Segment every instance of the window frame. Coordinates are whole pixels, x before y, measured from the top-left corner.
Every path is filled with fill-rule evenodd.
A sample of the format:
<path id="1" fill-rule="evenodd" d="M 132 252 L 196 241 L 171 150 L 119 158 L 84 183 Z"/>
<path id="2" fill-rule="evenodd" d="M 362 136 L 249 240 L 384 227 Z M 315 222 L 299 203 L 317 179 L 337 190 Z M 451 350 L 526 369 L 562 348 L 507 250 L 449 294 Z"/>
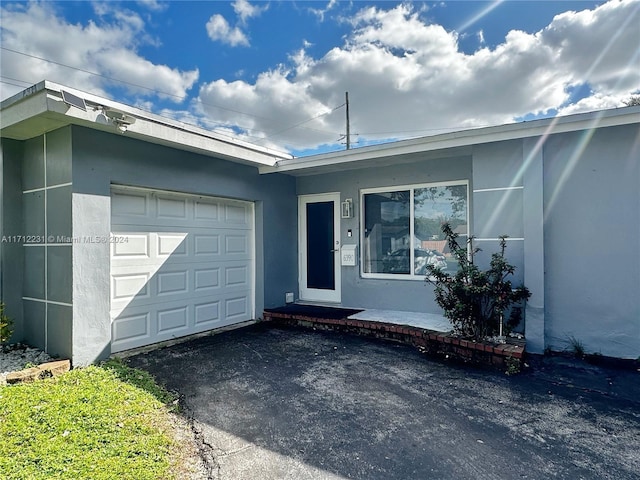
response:
<path id="1" fill-rule="evenodd" d="M 360 277 L 366 279 L 401 280 L 424 281 L 426 275 L 417 275 L 411 270 L 409 274 L 387 273 L 372 273 L 364 272 L 365 259 L 364 256 L 365 234 L 365 195 L 379 193 L 389 193 L 409 190 L 410 194 L 410 203 L 409 207 L 410 215 L 410 239 L 414 239 L 415 229 L 415 217 L 414 202 L 415 190 L 425 188 L 455 186 L 464 186 L 466 189 L 466 199 L 467 203 L 466 214 L 467 238 L 471 237 L 470 213 L 471 207 L 470 202 L 471 202 L 469 186 L 470 183 L 468 179 L 459 180 L 425 183 L 394 185 L 382 187 L 360 189 L 360 217 L 359 221 L 360 233 Z M 410 258 L 409 265 L 414 265 L 415 261 L 414 253 L 414 249 L 410 248 Z"/>

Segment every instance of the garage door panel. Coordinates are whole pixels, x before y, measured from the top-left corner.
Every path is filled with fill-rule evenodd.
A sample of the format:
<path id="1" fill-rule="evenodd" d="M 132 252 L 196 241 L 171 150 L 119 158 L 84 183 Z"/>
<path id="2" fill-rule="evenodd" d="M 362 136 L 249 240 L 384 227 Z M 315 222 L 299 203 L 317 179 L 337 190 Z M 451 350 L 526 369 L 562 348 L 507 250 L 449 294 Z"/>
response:
<path id="1" fill-rule="evenodd" d="M 225 316 L 227 320 L 232 321 L 240 321 L 249 320 L 250 314 L 249 297 L 241 295 L 225 299 Z"/>
<path id="2" fill-rule="evenodd" d="M 116 268 L 112 268 L 111 280 L 112 292 L 112 299 L 138 295 L 145 286 L 157 284 L 158 289 L 152 289 L 151 294 L 155 295 L 180 290 L 194 291 L 220 287 L 224 288 L 237 285 L 250 286 L 253 279 L 253 271 L 252 264 L 243 260 L 234 261 L 230 260 L 222 262 L 167 262 L 158 269 L 158 265 L 154 263 L 137 263 L 133 265 L 121 265 Z"/>
<path id="3" fill-rule="evenodd" d="M 235 256 L 244 254 L 246 255 L 249 251 L 249 239 L 247 234 L 229 234 L 225 236 L 225 254 L 233 255 Z"/>
<path id="4" fill-rule="evenodd" d="M 194 262 L 198 261 L 240 259 L 253 260 L 251 232 L 239 230 L 230 230 L 224 233 L 209 234 L 197 233 L 156 232 L 145 234 L 128 231 L 117 232 L 112 234 L 123 240 L 112 244 L 112 261 L 120 261 L 128 265 L 136 261 L 146 262 L 147 260 L 161 264 L 168 260 L 177 261 Z"/>
<path id="5" fill-rule="evenodd" d="M 231 265 L 224 268 L 224 286 L 225 288 L 241 286 L 245 288 L 249 287 L 250 278 L 249 277 L 250 273 L 249 271 L 249 267 L 245 265 Z"/>
<path id="6" fill-rule="evenodd" d="M 185 257 L 189 255 L 191 249 L 188 248 L 190 242 L 188 241 L 187 234 L 163 233 L 158 233 L 154 235 L 156 242 L 156 252 L 158 257 L 165 257 L 170 255 L 175 256 L 183 256 Z"/>
<path id="7" fill-rule="evenodd" d="M 225 223 L 228 225 L 242 225 L 246 227 L 250 226 L 251 215 L 249 209 L 246 205 L 242 204 L 227 204 L 224 209 L 225 213 Z"/>
<path id="8" fill-rule="evenodd" d="M 194 313 L 194 324 L 197 326 L 202 328 L 208 326 L 211 328 L 215 328 L 215 324 L 221 322 L 220 311 L 221 300 L 217 300 L 215 301 L 211 301 L 195 304 Z"/>
<path id="9" fill-rule="evenodd" d="M 252 229 L 253 221 L 253 207 L 251 203 L 240 201 L 166 193 L 144 192 L 138 189 L 116 189 L 112 193 L 111 209 L 113 218 L 117 218 L 119 224 L 134 225 L 162 225 L 168 221 L 175 225 L 184 225 L 188 227 L 223 228 L 233 228 Z"/>
<path id="10" fill-rule="evenodd" d="M 164 295 L 137 295 L 133 297 L 124 298 L 120 298 L 112 300 L 111 313 L 113 318 L 120 316 L 128 310 L 135 308 L 139 308 L 148 309 L 155 305 L 161 306 L 167 304 L 173 304 L 177 302 L 184 304 L 192 304 L 198 302 L 202 302 L 218 300 L 222 300 L 229 297 L 243 297 L 252 298 L 252 289 L 243 285 L 237 285 L 224 288 L 212 288 L 208 291 L 202 290 L 197 292 L 191 291 L 187 294 L 172 293 L 168 293 Z"/>
<path id="11" fill-rule="evenodd" d="M 134 222 L 146 219 L 151 216 L 149 205 L 149 194 L 138 192 L 112 192 L 111 205 L 112 217 L 117 217 L 120 219 L 127 219 Z"/>
<path id="12" fill-rule="evenodd" d="M 112 275 L 111 284 L 111 295 L 112 301 L 127 300 L 136 297 L 150 297 L 150 274 L 135 269 L 132 273 L 123 273 Z"/>
<path id="13" fill-rule="evenodd" d="M 229 261 L 225 262 L 213 262 L 203 263 L 199 262 L 166 264 L 156 271 L 157 265 L 153 264 L 120 266 L 112 269 L 111 280 L 111 301 L 136 297 L 160 296 L 174 294 L 194 295 L 207 294 L 216 289 L 226 289 L 240 287 L 244 289 L 251 289 L 253 273 L 252 265 L 243 261 Z"/>
<path id="14" fill-rule="evenodd" d="M 208 291 L 220 287 L 220 283 L 221 267 L 217 266 L 213 266 L 209 268 L 197 268 L 194 272 L 194 292 Z"/>
<path id="15" fill-rule="evenodd" d="M 115 346 L 114 352 L 135 347 L 127 347 L 127 345 L 134 345 L 139 346 L 149 343 L 151 338 L 151 316 L 150 312 L 140 312 L 136 314 L 134 313 L 128 315 L 124 315 L 117 318 L 112 324 L 112 350 Z M 124 345 L 126 348 L 116 348 Z"/>
<path id="16" fill-rule="evenodd" d="M 181 294 L 188 295 L 190 288 L 189 281 L 190 273 L 188 269 L 181 270 L 176 270 L 172 271 L 158 272 L 156 276 L 157 286 L 157 295 L 158 297 Z"/>
<path id="17" fill-rule="evenodd" d="M 187 198 L 182 198 L 171 196 L 156 195 L 156 219 L 169 219 L 173 224 L 177 220 L 188 220 L 188 202 Z"/>
<path id="18" fill-rule="evenodd" d="M 156 265 L 146 265 L 120 266 L 112 272 L 112 284 L 111 297 L 113 310 L 124 303 L 148 304 L 157 301 L 162 302 L 167 297 L 181 297 L 185 299 L 197 298 L 225 291 L 229 292 L 250 291 L 252 282 L 252 267 L 243 262 L 236 262 L 231 261 L 204 264 L 196 262 L 192 263 L 166 264 L 155 272 Z"/>
<path id="19" fill-rule="evenodd" d="M 129 304 L 115 316 L 112 325 L 112 350 L 115 352 L 124 350 L 225 326 L 252 319 L 251 296 L 251 291 L 246 291 L 226 292 L 222 294 L 189 299 L 186 303 L 183 299 L 171 301 L 150 303 L 145 305 L 133 303 Z"/>
<path id="20" fill-rule="evenodd" d="M 194 248 L 193 252 L 195 257 L 201 257 L 211 255 L 219 255 L 221 250 L 220 247 L 220 234 L 195 234 L 193 237 Z"/>
<path id="21" fill-rule="evenodd" d="M 137 257 L 151 258 L 151 243 L 148 234 L 131 233 L 125 236 L 118 236 L 118 239 L 122 239 L 124 241 L 111 243 L 112 258 Z"/>
<path id="22" fill-rule="evenodd" d="M 209 301 L 222 301 L 228 298 L 234 298 L 245 297 L 251 300 L 252 296 L 252 289 L 241 285 L 224 288 L 211 289 L 207 292 L 203 290 L 199 292 L 190 291 L 188 294 L 169 294 L 161 295 L 137 296 L 112 300 L 111 313 L 114 318 L 124 314 L 128 316 L 128 311 L 135 309 L 139 309 L 148 310 L 155 306 L 162 308 L 167 305 L 205 303 Z"/>
<path id="23" fill-rule="evenodd" d="M 157 313 L 157 323 L 158 327 L 157 332 L 158 334 L 169 333 L 177 333 L 188 330 L 189 306 L 179 306 L 181 307 L 159 310 Z"/>
<path id="24" fill-rule="evenodd" d="M 251 319 L 253 315 L 253 286 L 254 258 L 253 235 L 253 204 L 239 201 L 160 192 L 128 191 L 114 190 L 112 197 L 112 233 L 127 240 L 112 244 L 111 277 L 112 351 L 120 351 L 229 325 Z"/>

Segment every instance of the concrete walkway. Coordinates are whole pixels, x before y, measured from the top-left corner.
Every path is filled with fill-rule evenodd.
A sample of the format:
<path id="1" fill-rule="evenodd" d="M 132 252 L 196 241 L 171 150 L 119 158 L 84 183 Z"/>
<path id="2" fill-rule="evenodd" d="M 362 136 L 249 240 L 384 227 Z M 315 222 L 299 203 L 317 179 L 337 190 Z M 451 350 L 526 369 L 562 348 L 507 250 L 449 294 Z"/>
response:
<path id="1" fill-rule="evenodd" d="M 347 335 L 259 325 L 195 340 L 131 357 L 131 365 L 146 369 L 169 388 L 180 391 L 187 414 L 191 416 L 208 470 L 207 478 L 223 480 L 450 479 L 463 480 L 536 479 L 637 480 L 640 469 L 640 372 L 598 368 L 578 362 L 537 360 L 537 368 L 513 377 L 430 360 L 411 347 Z"/>
<path id="2" fill-rule="evenodd" d="M 451 324 L 444 316 L 435 314 L 385 310 L 377 310 L 369 309 L 347 317 L 351 319 L 373 321 L 402 325 L 406 325 L 444 333 L 449 332 L 453 329 Z"/>

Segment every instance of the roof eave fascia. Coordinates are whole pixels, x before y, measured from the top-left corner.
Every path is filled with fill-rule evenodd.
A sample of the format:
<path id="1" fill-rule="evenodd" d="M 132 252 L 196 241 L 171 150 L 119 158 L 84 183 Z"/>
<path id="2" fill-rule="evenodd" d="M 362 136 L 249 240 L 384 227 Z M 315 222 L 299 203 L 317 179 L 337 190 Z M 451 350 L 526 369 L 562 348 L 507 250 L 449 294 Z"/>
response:
<path id="1" fill-rule="evenodd" d="M 150 142 L 257 167 L 272 166 L 278 161 L 292 159 L 290 155 L 212 132 L 204 129 L 161 117 L 148 112 L 68 87 L 48 81 L 44 81 L 2 102 L 3 128 L 38 115 L 43 116 L 57 123 L 55 128 L 59 128 L 61 123 L 77 125 L 105 131 L 114 132 L 116 128 L 104 116 L 104 109 L 114 109 L 134 117 L 137 121 L 127 127 L 126 136 Z M 87 105 L 87 111 L 69 106 L 62 101 L 62 89 L 84 99 Z"/>
<path id="2" fill-rule="evenodd" d="M 41 82 L 17 94 L 4 100 L 0 104 L 0 112 L 3 112 L 0 116 L 0 129 L 4 129 L 33 117 L 46 114 L 48 109 L 48 105 L 45 87 L 45 82 Z"/>
<path id="3" fill-rule="evenodd" d="M 544 137 L 555 134 L 636 123 L 640 123 L 640 107 L 626 107 L 619 109 L 612 109 L 541 120 L 466 130 L 372 146 L 288 160 L 282 160 L 272 167 L 260 167 L 260 173 L 264 174 L 280 172 L 294 174 L 309 169 L 329 169 L 333 166 L 349 164 L 352 169 L 366 166 L 367 162 L 386 157 L 397 156 L 415 153 L 423 153 L 495 142 L 534 137 Z"/>

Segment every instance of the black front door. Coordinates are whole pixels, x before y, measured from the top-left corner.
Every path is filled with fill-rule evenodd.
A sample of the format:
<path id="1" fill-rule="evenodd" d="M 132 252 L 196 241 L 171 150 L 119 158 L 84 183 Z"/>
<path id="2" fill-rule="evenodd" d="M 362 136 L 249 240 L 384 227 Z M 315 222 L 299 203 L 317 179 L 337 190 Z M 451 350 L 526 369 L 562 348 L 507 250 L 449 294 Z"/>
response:
<path id="1" fill-rule="evenodd" d="M 307 288 L 329 290 L 335 290 L 335 270 L 334 221 L 334 201 L 307 203 L 306 207 L 307 279 Z"/>

